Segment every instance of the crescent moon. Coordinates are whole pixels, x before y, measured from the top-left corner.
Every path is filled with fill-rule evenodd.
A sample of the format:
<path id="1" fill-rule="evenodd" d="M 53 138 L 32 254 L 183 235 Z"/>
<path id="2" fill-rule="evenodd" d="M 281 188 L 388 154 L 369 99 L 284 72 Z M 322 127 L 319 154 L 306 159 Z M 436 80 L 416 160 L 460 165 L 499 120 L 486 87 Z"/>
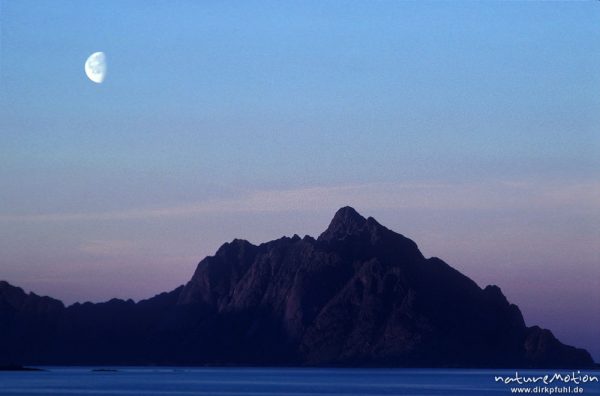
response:
<path id="1" fill-rule="evenodd" d="M 102 52 L 95 52 L 88 57 L 85 63 L 84 68 L 86 74 L 89 79 L 93 82 L 99 84 L 103 82 L 106 76 L 107 71 L 106 58 L 105 54 Z"/>

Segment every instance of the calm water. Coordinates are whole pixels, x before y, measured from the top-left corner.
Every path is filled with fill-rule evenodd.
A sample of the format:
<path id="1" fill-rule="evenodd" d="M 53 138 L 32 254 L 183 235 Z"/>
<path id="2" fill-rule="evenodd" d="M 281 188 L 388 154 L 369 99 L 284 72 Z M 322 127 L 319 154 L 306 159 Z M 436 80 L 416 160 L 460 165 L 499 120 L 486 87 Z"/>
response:
<path id="1" fill-rule="evenodd" d="M 443 370 L 421 369 L 313 369 L 291 368 L 147 368 L 127 367 L 117 368 L 117 372 L 96 372 L 88 367 L 48 367 L 46 372 L 0 372 L 0 395 L 90 395 L 162 395 L 216 395 L 223 396 L 246 395 L 416 395 L 510 395 L 512 386 L 494 382 L 494 375 L 514 376 L 516 372 L 507 370 Z M 578 385 L 568 384 L 572 387 L 579 386 L 584 389 L 584 394 L 600 394 L 600 385 L 596 382 Z M 518 371 L 523 376 L 532 375 L 554 374 L 554 371 Z M 600 371 L 585 371 L 585 374 L 600 376 Z M 564 387 L 565 383 L 553 383 L 547 387 Z M 556 391 L 551 394 L 569 394 Z M 548 391 L 536 394 L 550 394 Z M 563 374 L 567 371 L 555 371 Z"/>

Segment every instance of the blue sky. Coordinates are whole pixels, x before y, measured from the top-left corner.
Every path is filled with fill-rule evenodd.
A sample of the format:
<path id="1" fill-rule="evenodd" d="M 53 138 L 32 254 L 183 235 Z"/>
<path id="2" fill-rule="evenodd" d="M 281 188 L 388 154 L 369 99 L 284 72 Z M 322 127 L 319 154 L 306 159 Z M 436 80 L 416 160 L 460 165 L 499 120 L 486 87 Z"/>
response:
<path id="1" fill-rule="evenodd" d="M 214 252 L 220 244 L 239 236 L 257 243 L 292 233 L 318 235 L 338 207 L 348 204 L 415 240 L 427 256 L 439 256 L 483 285 L 495 282 L 523 309 L 528 323 L 548 326 L 567 342 L 588 347 L 600 360 L 600 346 L 593 342 L 600 329 L 583 325 L 600 318 L 600 2 L 329 2 L 55 1 L 49 2 L 4 0 L 0 8 L 0 278 L 42 294 L 49 294 L 69 302 L 124 297 L 143 298 L 186 282 L 200 258 Z M 90 83 L 83 71 L 84 60 L 94 51 L 106 52 L 109 73 L 103 84 Z"/>

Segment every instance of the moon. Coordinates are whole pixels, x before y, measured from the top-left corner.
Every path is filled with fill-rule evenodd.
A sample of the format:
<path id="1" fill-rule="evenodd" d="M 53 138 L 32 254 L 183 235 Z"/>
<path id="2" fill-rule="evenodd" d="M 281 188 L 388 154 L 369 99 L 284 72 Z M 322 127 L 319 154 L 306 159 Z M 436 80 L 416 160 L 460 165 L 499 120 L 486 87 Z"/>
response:
<path id="1" fill-rule="evenodd" d="M 85 63 L 84 68 L 86 74 L 89 79 L 93 82 L 99 84 L 103 82 L 106 76 L 107 71 L 106 56 L 103 52 L 95 52 L 88 57 Z"/>

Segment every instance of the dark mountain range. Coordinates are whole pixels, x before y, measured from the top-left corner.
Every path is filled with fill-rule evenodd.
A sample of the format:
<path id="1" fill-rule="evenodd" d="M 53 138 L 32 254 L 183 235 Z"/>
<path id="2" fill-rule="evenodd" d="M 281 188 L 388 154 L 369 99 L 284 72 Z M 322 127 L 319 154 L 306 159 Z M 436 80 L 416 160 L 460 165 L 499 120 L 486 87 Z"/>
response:
<path id="1" fill-rule="evenodd" d="M 413 241 L 384 227 L 372 218 L 365 219 L 351 207 L 339 209 L 326 231 L 317 238 L 286 237 L 256 246 L 244 240 L 235 240 L 222 246 L 216 253 L 200 262 L 191 280 L 184 286 L 137 303 L 115 299 L 102 303 L 76 304 L 66 307 L 58 300 L 25 293 L 20 289 L 0 281 L 0 363 L 51 364 L 304 365 L 450 367 L 551 367 L 584 368 L 594 364 L 588 352 L 560 343 L 549 330 L 526 326 L 518 306 L 509 303 L 497 286 L 478 287 L 473 281 L 437 258 L 425 258 Z"/>

